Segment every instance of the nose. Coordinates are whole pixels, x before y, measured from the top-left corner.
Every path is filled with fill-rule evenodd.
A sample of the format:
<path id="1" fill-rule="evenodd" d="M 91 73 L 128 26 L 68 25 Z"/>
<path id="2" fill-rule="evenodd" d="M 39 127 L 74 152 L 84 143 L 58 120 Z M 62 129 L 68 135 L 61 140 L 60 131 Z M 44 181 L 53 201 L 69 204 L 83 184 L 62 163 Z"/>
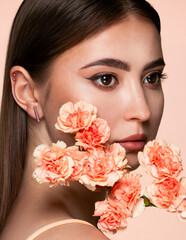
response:
<path id="1" fill-rule="evenodd" d="M 139 84 L 131 84 L 129 88 L 128 89 L 127 98 L 127 103 L 124 114 L 124 119 L 127 121 L 132 120 L 136 120 L 140 122 L 144 122 L 149 120 L 151 115 L 151 112 L 148 103 L 147 98 L 145 95 L 145 93 L 141 85 Z"/>

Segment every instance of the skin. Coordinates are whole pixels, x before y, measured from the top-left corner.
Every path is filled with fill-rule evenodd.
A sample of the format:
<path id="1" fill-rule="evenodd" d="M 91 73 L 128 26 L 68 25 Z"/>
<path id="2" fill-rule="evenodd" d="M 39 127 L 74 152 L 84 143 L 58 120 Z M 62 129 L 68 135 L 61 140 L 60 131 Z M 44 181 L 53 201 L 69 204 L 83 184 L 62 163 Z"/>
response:
<path id="1" fill-rule="evenodd" d="M 40 227 L 51 222 L 63 219 L 72 218 L 80 218 L 95 224 L 95 220 L 91 216 L 94 209 L 94 205 L 95 201 L 104 199 L 104 192 L 98 193 L 93 193 L 77 183 L 72 183 L 71 187 L 67 188 L 59 186 L 51 189 L 45 184 L 39 184 L 32 178 L 32 174 L 36 166 L 33 160 L 32 154 L 35 147 L 42 143 L 49 144 L 60 139 L 64 141 L 69 145 L 74 144 L 73 136 L 69 134 L 58 133 L 54 128 L 60 106 L 68 101 L 75 102 L 82 100 L 90 102 L 98 108 L 98 115 L 107 121 L 111 129 L 111 136 L 109 142 L 113 143 L 136 133 L 145 133 L 148 137 L 147 141 L 154 139 L 157 133 L 163 111 L 164 99 L 159 75 L 163 72 L 164 64 L 162 63 L 144 70 L 145 67 L 158 59 L 163 59 L 160 36 L 154 25 L 150 22 L 142 18 L 130 16 L 127 20 L 116 24 L 91 38 L 70 49 L 56 59 L 50 67 L 47 82 L 44 86 L 40 87 L 35 84 L 26 70 L 19 66 L 13 66 L 11 73 L 16 72 L 16 81 L 12 80 L 12 92 L 14 97 L 17 102 L 28 114 L 28 152 L 26 162 L 26 168 L 20 193 L 14 206 L 14 213 L 9 219 L 5 228 L 3 240 L 11 239 L 10 233 L 11 231 L 18 235 L 21 239 L 27 236 Z M 120 69 L 113 66 L 98 65 L 85 68 L 89 63 L 105 58 L 111 58 L 123 61 L 127 64 L 129 69 Z M 138 167 L 137 152 L 127 152 L 127 158 L 130 165 L 134 168 Z M 107 74 L 115 76 L 106 81 L 107 85 L 104 85 L 100 78 L 91 82 L 91 77 L 101 73 Z M 76 227 L 72 225 L 73 231 L 64 231 L 64 227 L 58 228 L 57 232 L 65 234 L 66 239 L 74 239 L 67 234 L 74 234 L 74 228 L 80 228 L 76 223 Z M 107 239 L 92 227 L 88 227 L 87 233 L 93 231 L 96 235 L 92 239 Z M 38 111 L 41 122 L 37 123 L 33 110 L 33 106 L 37 106 Z M 82 239 L 84 239 L 86 229 L 79 235 Z M 21 227 L 26 221 L 28 225 L 24 230 Z"/>
<path id="2" fill-rule="evenodd" d="M 74 143 L 72 135 L 66 135 L 56 132 L 54 127 L 58 114 L 59 108 L 66 102 L 70 101 L 75 103 L 80 100 L 85 100 L 95 105 L 98 109 L 98 116 L 106 120 L 111 128 L 111 132 L 110 143 L 116 142 L 136 133 L 146 133 L 148 141 L 154 139 L 156 135 L 162 115 L 164 102 L 160 79 L 157 75 L 151 76 L 152 83 L 148 83 L 147 77 L 155 72 L 162 72 L 164 66 L 161 64 L 144 71 L 146 65 L 158 59 L 163 59 L 160 41 L 160 37 L 156 29 L 151 23 L 132 18 L 130 20 L 116 25 L 112 27 L 95 37 L 69 50 L 57 59 L 53 65 L 51 71 L 49 78 L 49 95 L 45 98 L 40 99 L 47 126 L 48 133 L 54 143 L 59 139 L 66 140 L 70 146 Z M 92 62 L 107 58 L 118 59 L 128 64 L 131 69 L 125 70 L 101 65 L 97 65 L 84 68 L 83 67 Z M 137 152 L 128 152 L 127 157 L 130 165 L 134 168 L 138 167 Z M 102 81 L 100 77 L 93 81 L 86 80 L 99 73 L 111 75 L 107 77 L 107 86 Z M 40 96 L 44 96 L 41 92 Z"/>

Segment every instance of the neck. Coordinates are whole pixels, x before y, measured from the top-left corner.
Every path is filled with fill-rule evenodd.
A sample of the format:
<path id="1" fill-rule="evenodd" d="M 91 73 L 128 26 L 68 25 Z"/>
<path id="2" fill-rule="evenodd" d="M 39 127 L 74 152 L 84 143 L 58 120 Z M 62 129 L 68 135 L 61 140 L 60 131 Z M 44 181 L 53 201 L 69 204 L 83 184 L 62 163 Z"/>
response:
<path id="1" fill-rule="evenodd" d="M 23 179 L 21 191 L 19 196 L 23 198 L 22 201 L 28 206 L 37 206 L 37 213 L 44 216 L 49 214 L 55 217 L 59 220 L 70 218 L 75 218 L 84 220 L 96 225 L 97 218 L 91 216 L 93 215 L 96 201 L 102 201 L 105 197 L 105 192 L 93 192 L 89 190 L 78 182 L 70 182 L 70 186 L 62 186 L 59 184 L 55 187 L 50 188 L 48 183 L 39 184 L 34 178 L 33 180 L 32 174 L 36 166 L 35 162 L 33 160 L 33 152 L 35 148 L 42 143 L 46 144 L 47 141 L 50 146 L 51 142 L 46 134 L 40 134 L 39 138 L 36 137 L 38 132 L 42 133 L 41 129 L 42 127 L 41 122 L 39 131 L 31 124 L 29 128 L 28 143 L 28 149 L 27 153 L 26 166 Z M 45 127 L 42 128 L 45 129 Z"/>

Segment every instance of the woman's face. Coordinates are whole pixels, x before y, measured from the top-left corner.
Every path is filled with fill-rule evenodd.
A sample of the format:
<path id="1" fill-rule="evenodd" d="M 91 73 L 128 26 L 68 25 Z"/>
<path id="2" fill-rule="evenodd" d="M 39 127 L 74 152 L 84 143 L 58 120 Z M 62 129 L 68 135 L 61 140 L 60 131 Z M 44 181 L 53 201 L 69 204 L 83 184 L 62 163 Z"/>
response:
<path id="1" fill-rule="evenodd" d="M 42 105 L 48 133 L 52 141 L 55 142 L 60 139 L 65 141 L 69 145 L 74 144 L 73 135 L 60 133 L 56 131 L 54 126 L 58 115 L 59 108 L 65 103 L 69 101 L 74 103 L 80 100 L 85 100 L 96 106 L 98 110 L 98 116 L 106 120 L 111 129 L 110 143 L 118 142 L 126 148 L 128 162 L 134 168 L 138 166 L 137 156 L 137 152 L 143 149 L 145 139 L 136 138 L 129 140 L 124 139 L 132 135 L 144 133 L 147 137 L 146 141 L 154 139 L 156 135 L 163 112 L 164 100 L 161 84 L 162 73 L 164 66 L 160 37 L 158 31 L 152 23 L 142 18 L 130 17 L 129 19 L 114 25 L 88 40 L 83 42 L 67 51 L 56 60 L 51 67 L 50 75 L 48 76 L 49 92 L 46 97 L 41 97 L 41 105 Z"/>

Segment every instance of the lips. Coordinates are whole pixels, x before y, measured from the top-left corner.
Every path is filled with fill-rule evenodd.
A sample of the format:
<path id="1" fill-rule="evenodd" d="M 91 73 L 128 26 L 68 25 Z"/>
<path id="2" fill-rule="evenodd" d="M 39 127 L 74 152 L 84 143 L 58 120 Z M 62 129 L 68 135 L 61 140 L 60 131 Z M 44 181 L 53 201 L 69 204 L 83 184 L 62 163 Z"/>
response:
<path id="1" fill-rule="evenodd" d="M 141 151 L 146 143 L 147 139 L 147 136 L 144 134 L 135 134 L 133 135 L 132 135 L 126 138 L 116 142 L 120 144 L 120 145 L 126 149 L 126 151 Z"/>

